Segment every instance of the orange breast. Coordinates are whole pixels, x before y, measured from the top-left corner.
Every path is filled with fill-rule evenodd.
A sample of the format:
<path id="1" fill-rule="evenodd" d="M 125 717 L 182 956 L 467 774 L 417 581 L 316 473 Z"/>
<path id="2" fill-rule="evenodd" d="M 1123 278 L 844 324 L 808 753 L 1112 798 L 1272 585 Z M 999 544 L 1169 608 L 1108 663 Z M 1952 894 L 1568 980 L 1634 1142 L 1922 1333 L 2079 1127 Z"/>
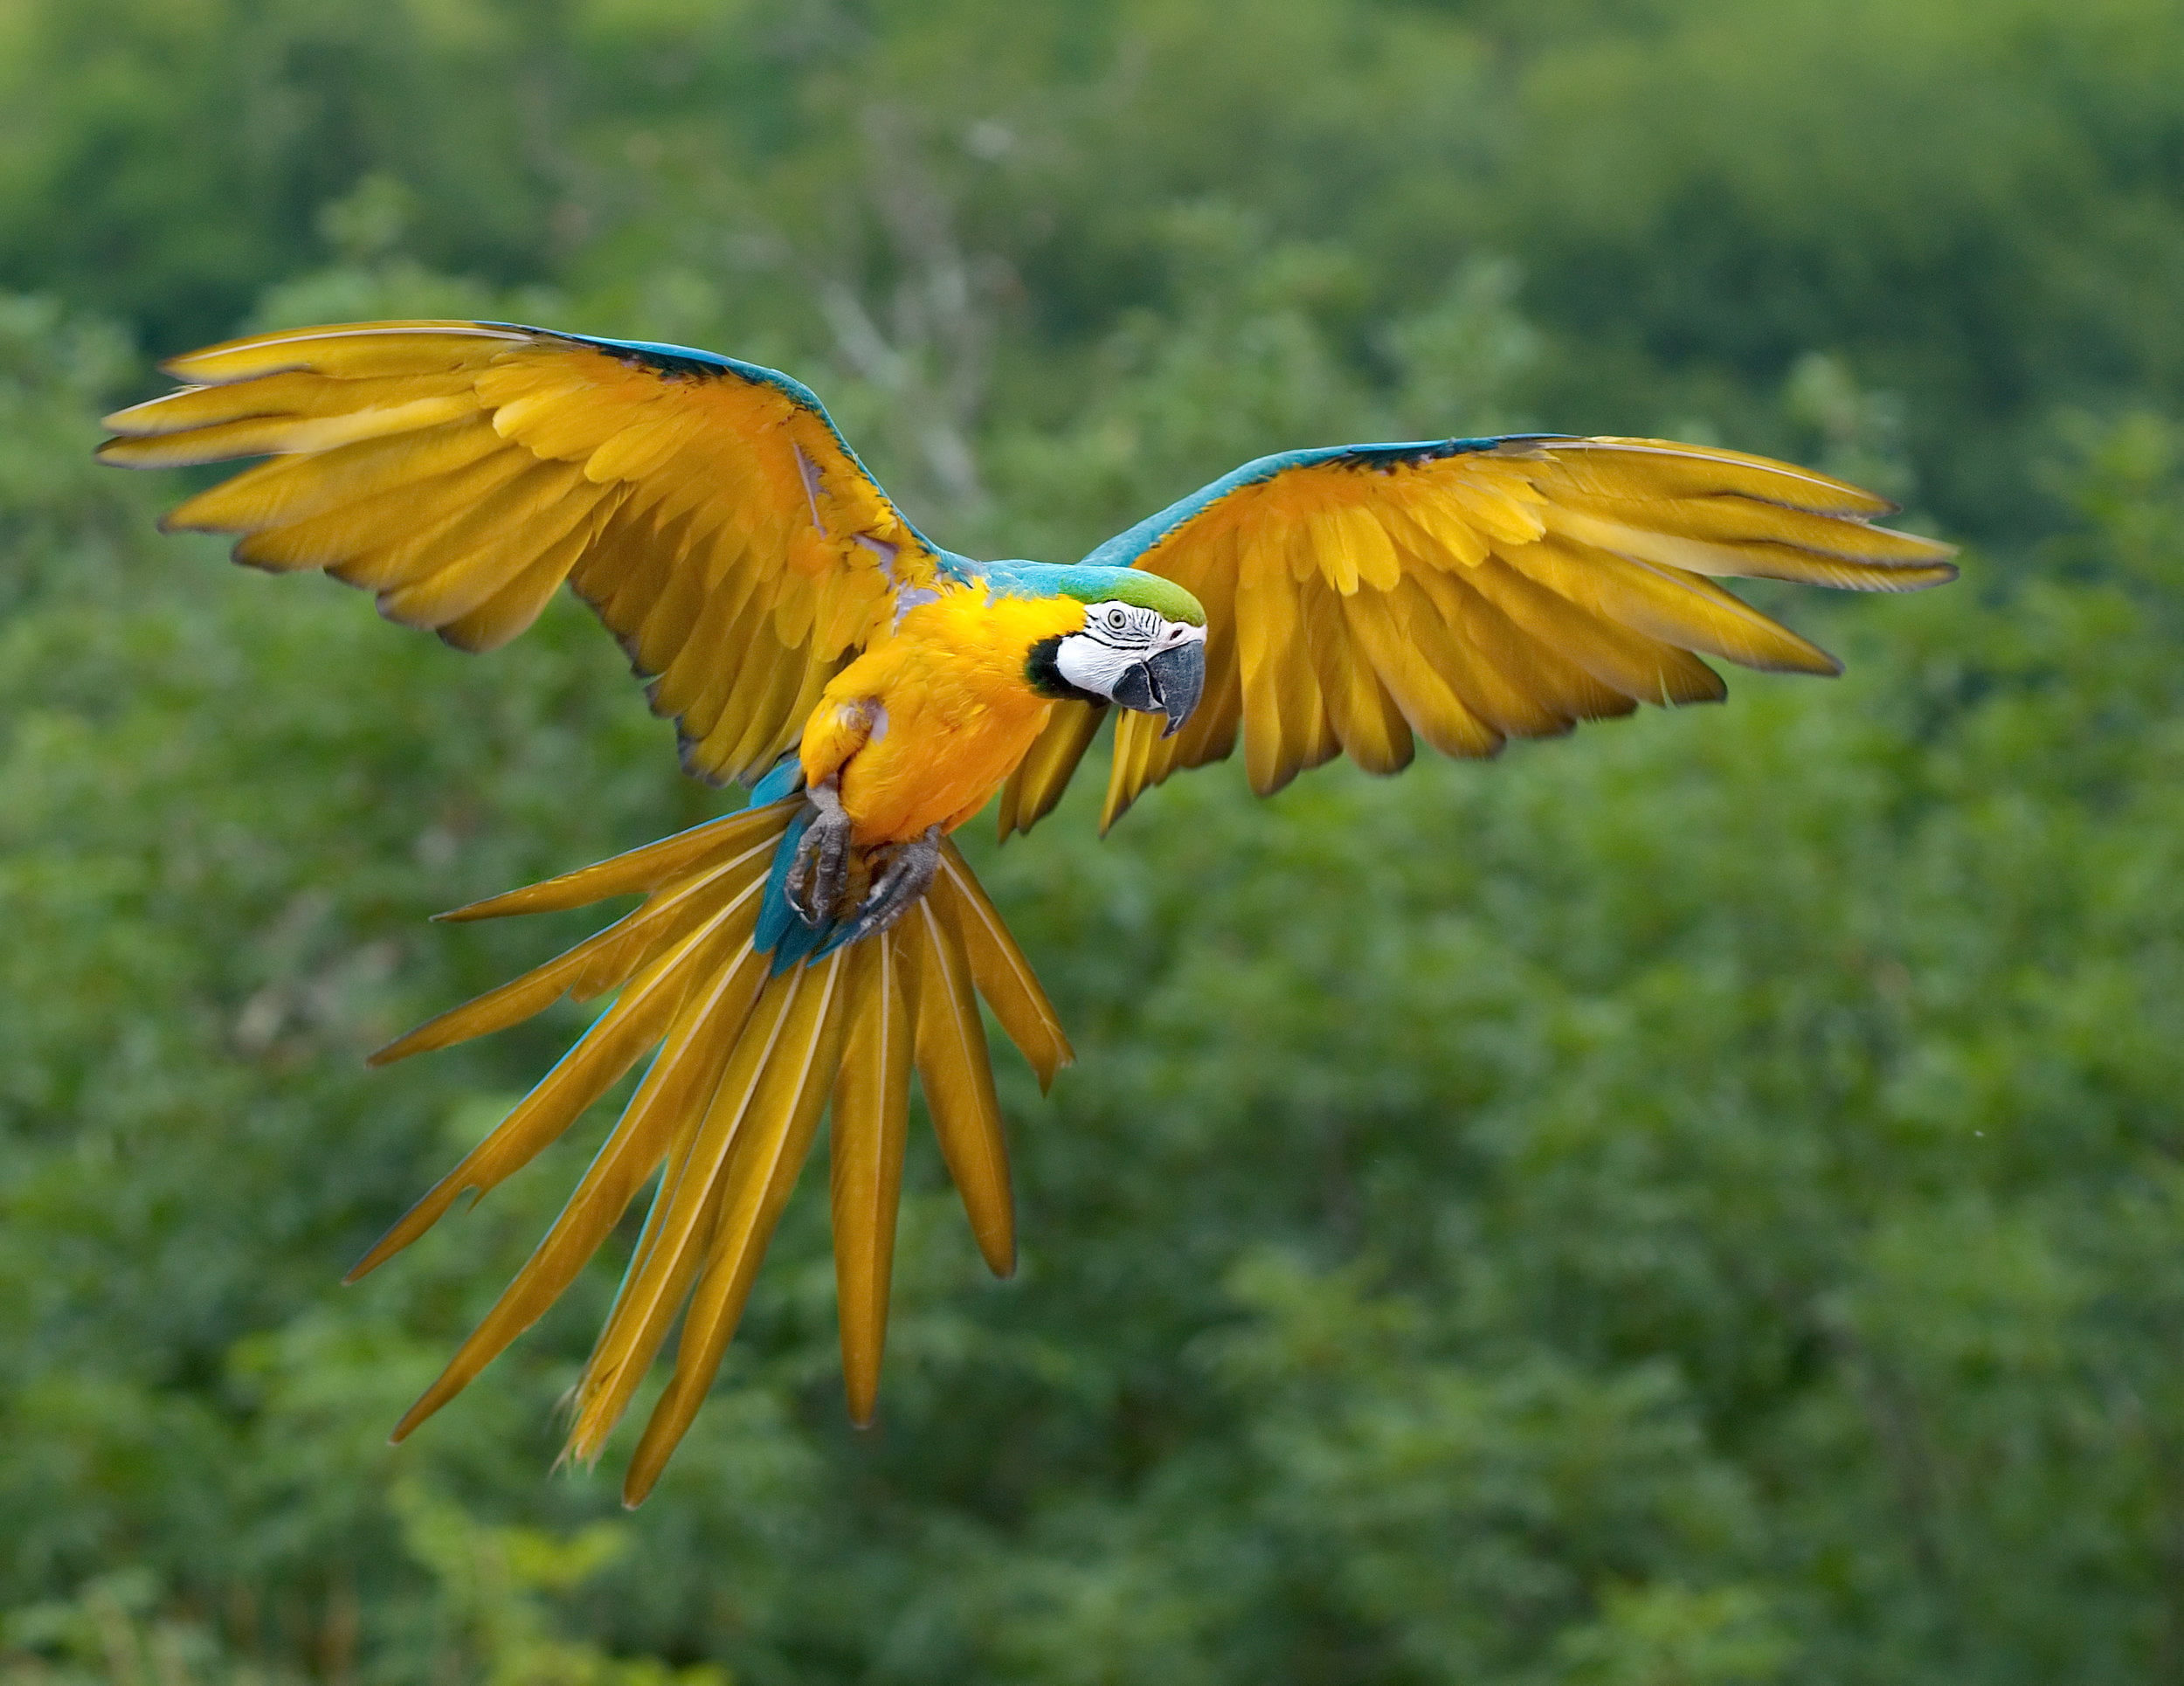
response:
<path id="1" fill-rule="evenodd" d="M 840 794 L 860 846 L 909 840 L 936 824 L 950 831 L 972 818 L 1005 781 L 1045 726 L 1052 704 L 1032 690 L 1026 672 L 1031 649 L 1039 640 L 1082 625 L 1083 606 L 1074 599 L 993 598 L 973 587 L 958 589 L 907 613 L 892 638 L 861 656 L 830 684 L 813 715 L 814 723 L 847 706 L 866 704 L 872 721 L 871 735 L 840 765 Z"/>

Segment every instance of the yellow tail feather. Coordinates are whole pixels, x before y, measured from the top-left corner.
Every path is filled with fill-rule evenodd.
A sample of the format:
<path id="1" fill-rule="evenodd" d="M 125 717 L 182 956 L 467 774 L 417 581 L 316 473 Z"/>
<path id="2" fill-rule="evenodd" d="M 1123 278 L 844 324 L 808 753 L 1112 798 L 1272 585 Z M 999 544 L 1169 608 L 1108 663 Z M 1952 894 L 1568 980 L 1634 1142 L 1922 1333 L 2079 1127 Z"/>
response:
<path id="1" fill-rule="evenodd" d="M 834 1238 L 840 1344 L 849 1413 L 859 1427 L 872 1421 L 884 1347 L 894 1244 L 907 1130 L 915 1000 L 899 938 L 891 931 L 851 950 L 851 965 L 860 970 L 849 984 L 854 1015 L 836 1085 L 830 1128 L 830 1197 Z"/>
<path id="2" fill-rule="evenodd" d="M 841 981 L 848 957 L 840 950 L 772 982 L 793 989 L 794 996 L 737 1130 L 719 1191 L 704 1262 L 687 1304 L 674 1372 L 641 1435 L 625 1477 L 624 1502 L 633 1506 L 646 1496 L 702 1405 L 741 1316 L 766 1247 L 801 1170 L 831 1092 L 840 1057 L 845 1004 Z"/>
<path id="3" fill-rule="evenodd" d="M 905 914 L 901 924 L 917 967 L 919 1006 L 914 1040 L 915 1061 L 939 1144 L 985 1261 L 996 1275 L 1006 1277 L 1015 1270 L 1015 1240 L 1006 1141 L 969 964 L 958 934 L 943 924 L 930 896 Z"/>
<path id="4" fill-rule="evenodd" d="M 833 1116 L 831 1186 L 846 1391 L 854 1420 L 870 1421 L 883 1347 L 911 1074 L 915 1068 L 982 1254 L 1000 1275 L 1013 1268 L 1014 1243 L 1006 1139 L 977 1000 L 982 995 L 1046 1086 L 1072 1055 L 1054 1011 L 1004 923 L 951 845 L 930 894 L 891 930 L 774 977 L 752 937 L 771 855 L 798 805 L 793 799 L 727 817 L 598 865 L 455 911 L 459 920 L 567 908 L 641 891 L 642 906 L 567 954 L 399 1039 L 377 1058 L 391 1060 L 517 1023 L 562 997 L 619 990 L 616 1000 L 522 1102 L 360 1261 L 353 1277 L 377 1267 L 437 1222 L 467 1188 L 483 1192 L 530 1161 L 653 1047 L 658 1051 L 612 1131 L 534 1254 L 395 1432 L 404 1437 L 465 1386 L 565 1290 L 655 1172 L 649 1213 L 621 1288 L 576 1391 L 568 1455 L 597 1458 L 679 1316 L 682 1321 L 673 1378 L 646 1425 L 625 1481 L 627 1503 L 646 1496 L 701 1406 L 743 1311 L 764 1252 L 830 1103 Z"/>

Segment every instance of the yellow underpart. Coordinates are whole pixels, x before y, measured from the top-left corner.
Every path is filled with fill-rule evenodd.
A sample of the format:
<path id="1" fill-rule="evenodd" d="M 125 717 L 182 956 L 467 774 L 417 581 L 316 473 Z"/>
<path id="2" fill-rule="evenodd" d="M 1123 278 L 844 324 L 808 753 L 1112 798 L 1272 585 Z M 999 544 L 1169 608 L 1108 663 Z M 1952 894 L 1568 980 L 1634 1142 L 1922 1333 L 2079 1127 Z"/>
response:
<path id="1" fill-rule="evenodd" d="M 802 757 L 806 779 L 815 784 L 836 777 L 860 846 L 911 840 L 936 824 L 950 832 L 979 811 L 1012 774 L 1044 728 L 1054 704 L 1032 689 L 1027 669 L 1034 645 L 1082 627 L 1085 606 L 1074 598 L 991 598 L 982 586 L 962 586 L 908 612 L 888 641 L 871 649 L 832 680 L 806 725 Z"/>

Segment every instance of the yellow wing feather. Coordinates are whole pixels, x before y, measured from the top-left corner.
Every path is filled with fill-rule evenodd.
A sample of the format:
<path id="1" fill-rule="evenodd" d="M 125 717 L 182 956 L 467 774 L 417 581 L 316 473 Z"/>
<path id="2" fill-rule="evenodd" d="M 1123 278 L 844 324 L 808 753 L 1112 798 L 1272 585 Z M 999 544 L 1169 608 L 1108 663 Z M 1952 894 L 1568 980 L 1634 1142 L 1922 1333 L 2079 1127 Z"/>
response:
<path id="1" fill-rule="evenodd" d="M 414 321 L 299 329 L 215 346 L 165 365 L 187 387 L 109 417 L 106 462 L 156 468 L 263 455 L 272 459 L 180 505 L 168 526 L 238 534 L 237 559 L 273 570 L 321 569 L 375 594 L 389 619 L 431 630 L 465 650 L 494 648 L 528 627 L 564 578 L 593 606 L 653 685 L 653 705 L 683 727 L 686 762 L 700 777 L 756 778 L 792 739 L 796 718 L 853 651 L 890 629 L 897 589 L 934 584 L 939 561 L 862 469 L 808 393 L 770 372 L 702 356 L 494 324 Z"/>
<path id="2" fill-rule="evenodd" d="M 1953 578 L 1950 546 L 1873 524 L 1894 506 L 1827 475 L 1738 453 L 1649 439 L 1530 438 L 1298 453 L 1251 466 L 1093 555 L 1160 572 L 1195 593 L 1208 612 L 1207 682 L 1196 717 L 1171 740 L 1149 716 L 1118 721 L 1102 827 L 1171 771 L 1226 757 L 1241 727 L 1249 782 L 1265 794 L 1340 750 L 1374 772 L 1406 765 L 1413 734 L 1452 756 L 1490 757 L 1509 739 L 1564 733 L 1579 721 L 1628 713 L 1637 705 L 1717 700 L 1725 688 L 1702 655 L 1765 670 L 1833 674 L 1835 659 L 1724 591 L 1717 577 L 1759 577 L 1863 591 L 1914 591 Z M 1054 805 L 1093 735 L 1083 716 L 1058 711 L 1002 806 L 1002 832 L 1026 829 Z"/>

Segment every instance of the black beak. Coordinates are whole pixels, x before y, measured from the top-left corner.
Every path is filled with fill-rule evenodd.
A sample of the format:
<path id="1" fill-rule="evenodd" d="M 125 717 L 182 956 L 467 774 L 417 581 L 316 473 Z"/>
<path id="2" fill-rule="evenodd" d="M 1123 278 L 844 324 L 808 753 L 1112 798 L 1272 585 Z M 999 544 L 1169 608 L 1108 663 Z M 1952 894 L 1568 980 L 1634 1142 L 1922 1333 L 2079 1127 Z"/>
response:
<path id="1" fill-rule="evenodd" d="M 1113 689 L 1114 702 L 1141 712 L 1165 714 L 1167 722 L 1162 736 L 1171 736 L 1185 722 L 1201 698 L 1205 678 L 1204 641 L 1193 640 L 1157 652 L 1145 662 L 1127 668 Z"/>

